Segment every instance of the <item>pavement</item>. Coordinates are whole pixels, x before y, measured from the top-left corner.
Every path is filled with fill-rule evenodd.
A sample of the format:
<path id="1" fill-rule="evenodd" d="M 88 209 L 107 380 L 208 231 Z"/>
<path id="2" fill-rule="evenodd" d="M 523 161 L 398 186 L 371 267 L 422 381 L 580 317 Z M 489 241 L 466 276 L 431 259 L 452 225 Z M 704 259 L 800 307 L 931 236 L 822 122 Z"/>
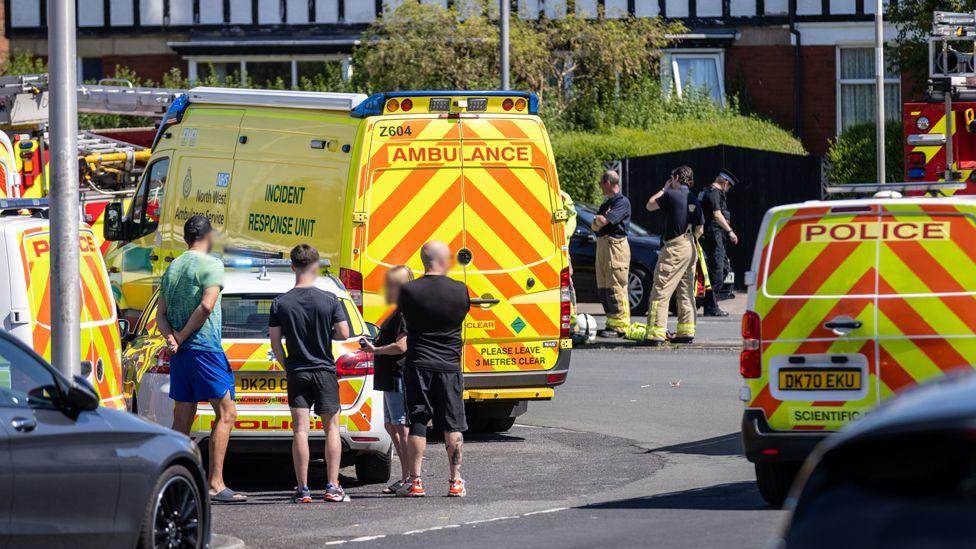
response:
<path id="1" fill-rule="evenodd" d="M 424 469 L 430 497 L 419 500 L 404 500 L 380 494 L 380 485 L 355 485 L 351 468 L 343 470 L 343 482 L 352 498 L 350 503 L 297 505 L 286 502 L 294 484 L 288 460 L 264 461 L 233 459 L 228 476 L 229 484 L 252 495 L 248 504 L 214 506 L 214 533 L 238 536 L 250 547 L 327 546 L 424 548 L 446 544 L 474 547 L 521 546 L 544 547 L 763 547 L 775 538 L 785 513 L 765 506 L 756 490 L 752 467 L 740 454 L 737 355 L 721 349 L 687 349 L 665 352 L 643 348 L 575 349 L 569 379 L 551 402 L 534 403 L 508 434 L 466 437 L 464 469 L 470 495 L 462 499 L 447 498 L 447 463 L 442 444 L 430 443 Z M 314 466 L 312 479 L 321 489 L 321 463 Z"/>

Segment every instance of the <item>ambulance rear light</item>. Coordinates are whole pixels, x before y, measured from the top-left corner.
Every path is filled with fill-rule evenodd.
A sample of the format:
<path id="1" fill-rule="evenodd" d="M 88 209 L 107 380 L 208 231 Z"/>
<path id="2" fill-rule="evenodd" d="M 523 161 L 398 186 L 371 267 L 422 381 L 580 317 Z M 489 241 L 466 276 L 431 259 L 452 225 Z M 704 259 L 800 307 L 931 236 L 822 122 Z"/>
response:
<path id="1" fill-rule="evenodd" d="M 569 339 L 571 335 L 572 306 L 571 299 L 571 281 L 570 270 L 568 267 L 561 270 L 560 275 L 560 339 Z"/>
<path id="2" fill-rule="evenodd" d="M 400 106 L 399 100 L 395 99 L 390 99 L 386 104 L 386 109 L 391 112 L 395 112 L 399 110 Z"/>
<path id="3" fill-rule="evenodd" d="M 336 372 L 338 377 L 351 377 L 371 375 L 374 373 L 374 357 L 371 353 L 361 350 L 357 350 L 341 356 L 336 361 Z"/>
<path id="4" fill-rule="evenodd" d="M 351 117 L 364 118 L 404 110 L 403 103 L 406 99 L 410 100 L 411 108 L 415 109 L 424 104 L 417 102 L 429 97 L 428 112 L 447 113 L 453 107 L 470 112 L 485 112 L 498 109 L 499 103 L 493 102 L 492 98 L 501 102 L 503 112 L 515 112 L 534 115 L 539 113 L 539 100 L 537 95 L 526 92 L 503 90 L 481 91 L 453 91 L 430 90 L 426 91 L 406 91 L 379 93 L 366 98 L 351 109 Z M 395 98 L 396 109 L 392 108 L 392 102 Z M 520 101 L 524 107 L 517 109 Z"/>
<path id="5" fill-rule="evenodd" d="M 473 98 L 468 100 L 468 104 L 467 109 L 468 112 L 483 112 L 487 110 L 488 104 L 488 98 Z"/>
<path id="6" fill-rule="evenodd" d="M 746 311 L 742 319 L 741 329 L 742 333 L 742 350 L 740 354 L 740 373 L 743 378 L 748 378 L 752 379 L 761 377 L 761 323 L 759 315 L 753 311 Z"/>
<path id="7" fill-rule="evenodd" d="M 514 102 L 512 99 L 508 98 L 503 101 L 503 109 L 506 111 L 511 111 L 514 107 Z"/>
<path id="8" fill-rule="evenodd" d="M 551 386 L 555 386 L 563 384 L 566 380 L 567 376 L 567 372 L 563 371 L 564 372 L 559 372 L 548 374 L 546 380 L 547 385 Z"/>
<path id="9" fill-rule="evenodd" d="M 527 104 L 525 100 L 520 98 L 515 101 L 515 110 L 520 112 L 526 109 Z"/>
<path id="10" fill-rule="evenodd" d="M 340 280 L 361 313 L 363 309 L 363 280 L 362 273 L 348 268 L 340 268 L 339 273 Z"/>
<path id="11" fill-rule="evenodd" d="M 401 102 L 400 107 L 404 112 L 407 112 L 413 109 L 413 102 L 411 99 L 407 98 Z"/>
<path id="12" fill-rule="evenodd" d="M 170 375 L 170 353 L 165 348 L 160 350 L 157 354 L 156 362 L 148 368 L 147 373 Z"/>
<path id="13" fill-rule="evenodd" d="M 431 98 L 428 106 L 428 110 L 432 112 L 447 112 L 450 110 L 451 102 L 450 98 Z"/>

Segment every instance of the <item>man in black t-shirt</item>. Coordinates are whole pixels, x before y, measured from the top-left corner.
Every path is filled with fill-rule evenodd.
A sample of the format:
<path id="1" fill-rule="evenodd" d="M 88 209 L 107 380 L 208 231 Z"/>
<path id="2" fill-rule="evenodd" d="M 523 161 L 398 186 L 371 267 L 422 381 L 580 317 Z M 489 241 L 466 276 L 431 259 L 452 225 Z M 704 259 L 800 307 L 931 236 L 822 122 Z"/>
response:
<path id="1" fill-rule="evenodd" d="M 667 325 L 669 304 L 672 295 L 676 292 L 678 322 L 672 342 L 681 343 L 691 342 L 695 334 L 695 274 L 697 250 L 696 237 L 700 235 L 704 221 L 699 201 L 690 189 L 693 185 L 693 170 L 686 165 L 673 170 L 665 186 L 648 200 L 647 207 L 649 211 L 661 210 L 665 217 L 665 221 L 650 299 L 645 340 L 653 345 L 659 345 L 667 341 Z"/>
<path id="2" fill-rule="evenodd" d="M 314 248 L 304 243 L 292 249 L 290 256 L 296 278 L 295 287 L 272 302 L 269 315 L 269 332 L 272 349 L 276 359 L 286 370 L 288 401 L 291 412 L 294 435 L 292 454 L 298 486 L 293 498 L 295 502 L 310 503 L 312 499 L 307 480 L 309 457 L 308 437 L 310 408 L 314 405 L 316 414 L 321 417 L 326 437 L 327 482 L 325 500 L 335 502 L 348 501 L 338 479 L 341 451 L 339 428 L 339 390 L 332 348 L 332 339 L 349 339 L 349 327 L 343 306 L 335 295 L 315 286 L 319 267 L 319 252 Z"/>
<path id="3" fill-rule="evenodd" d="M 702 192 L 701 200 L 705 223 L 703 236 L 700 241 L 706 256 L 709 277 L 712 289 L 706 292 L 704 308 L 704 316 L 728 316 L 728 313 L 719 307 L 715 293 L 722 287 L 727 271 L 726 267 L 727 259 L 726 249 L 727 241 L 734 245 L 738 243 L 738 238 L 731 226 L 731 218 L 725 196 L 737 182 L 736 177 L 727 170 L 721 170 L 709 188 Z"/>
<path id="4" fill-rule="evenodd" d="M 407 328 L 407 350 L 403 376 L 410 426 L 406 455 L 410 465 L 410 481 L 397 491 L 397 495 L 418 497 L 427 495 L 421 477 L 421 467 L 426 445 L 426 425 L 432 419 L 435 428 L 443 429 L 449 459 L 451 476 L 448 495 L 458 497 L 466 495 L 464 481 L 460 475 L 463 441 L 462 432 L 467 429 L 463 397 L 464 386 L 461 367 L 462 339 L 462 327 L 470 305 L 469 293 L 465 284 L 447 277 L 453 265 L 453 256 L 446 243 L 434 241 L 425 244 L 420 252 L 425 271 L 424 276 L 401 287 L 398 309 L 403 315 Z"/>

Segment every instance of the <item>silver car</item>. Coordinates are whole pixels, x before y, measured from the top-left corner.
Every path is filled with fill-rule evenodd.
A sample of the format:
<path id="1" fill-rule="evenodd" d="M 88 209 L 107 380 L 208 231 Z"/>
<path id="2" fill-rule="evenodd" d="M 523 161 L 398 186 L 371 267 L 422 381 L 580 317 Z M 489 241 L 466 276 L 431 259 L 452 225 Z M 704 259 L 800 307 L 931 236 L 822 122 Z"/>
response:
<path id="1" fill-rule="evenodd" d="M 207 485 L 197 450 L 187 437 L 128 413 L 99 407 L 99 396 L 84 378 L 66 379 L 29 348 L 7 334 L 0 331 L 0 549 L 20 547 L 91 547 L 198 548 L 210 545 L 210 511 Z"/>

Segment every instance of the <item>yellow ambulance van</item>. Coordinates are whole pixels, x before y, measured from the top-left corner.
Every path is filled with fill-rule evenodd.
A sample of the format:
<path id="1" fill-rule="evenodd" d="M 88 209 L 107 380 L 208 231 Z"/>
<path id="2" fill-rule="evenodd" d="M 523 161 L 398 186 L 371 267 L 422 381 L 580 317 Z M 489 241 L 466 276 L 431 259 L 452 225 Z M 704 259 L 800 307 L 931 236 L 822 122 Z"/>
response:
<path id="1" fill-rule="evenodd" d="M 565 381 L 570 359 L 569 262 L 553 152 L 533 94 L 517 92 L 397 92 L 372 95 L 209 88 L 194 88 L 174 102 L 162 122 L 145 176 L 130 207 L 111 204 L 105 214 L 105 238 L 119 243 L 107 255 L 118 305 L 130 319 L 146 308 L 161 272 L 185 248 L 181 236 L 183 222 L 194 214 L 206 215 L 223 236 L 222 249 L 280 257 L 297 243 L 310 242 L 338 269 L 339 277 L 370 323 L 379 324 L 390 312 L 380 292 L 385 272 L 394 265 L 405 264 L 422 273 L 418 250 L 431 239 L 446 241 L 458 257 L 452 276 L 467 283 L 474 305 L 465 323 L 463 363 L 471 424 L 480 430 L 507 430 L 526 409 L 527 401 L 552 399 L 555 387 Z"/>
<path id="2" fill-rule="evenodd" d="M 741 429 L 746 457 L 755 464 L 759 491 L 768 502 L 781 505 L 801 464 L 820 440 L 899 391 L 958 369 L 976 366 L 976 197 L 937 198 L 916 196 L 819 201 L 776 207 L 767 212 L 761 226 L 751 270 L 747 275 L 747 309 L 742 322 L 743 347 L 739 368 L 744 381 L 740 396 L 745 405 Z M 962 185 L 891 184 L 883 186 L 857 185 L 840 188 L 846 193 L 873 191 L 937 191 Z"/>
<path id="3" fill-rule="evenodd" d="M 0 199 L 0 253 L 5 259 L 0 268 L 0 315 L 3 319 L 3 329 L 33 349 L 47 360 L 51 360 L 50 225 L 46 217 L 47 201 L 34 199 Z M 119 409 L 125 408 L 121 382 L 121 352 L 120 331 L 105 265 L 94 234 L 86 224 L 80 227 L 81 317 L 81 372 L 98 391 L 103 406 Z"/>

